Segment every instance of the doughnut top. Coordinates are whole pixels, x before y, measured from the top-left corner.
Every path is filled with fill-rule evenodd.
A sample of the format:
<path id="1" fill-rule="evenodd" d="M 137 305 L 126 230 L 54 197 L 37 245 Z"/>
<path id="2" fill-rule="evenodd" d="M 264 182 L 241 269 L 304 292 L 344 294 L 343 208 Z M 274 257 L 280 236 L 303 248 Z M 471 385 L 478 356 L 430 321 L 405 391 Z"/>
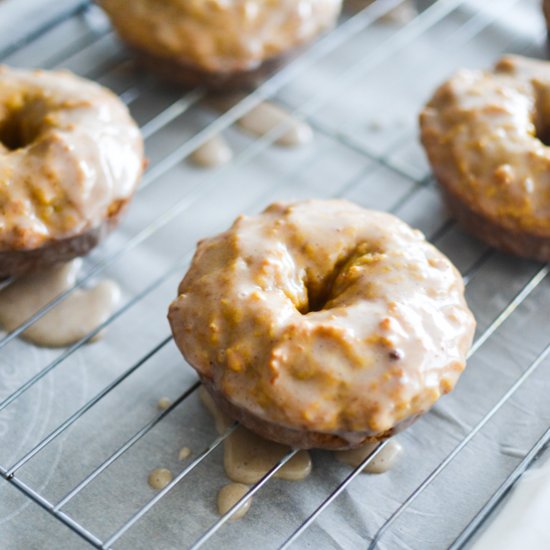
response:
<path id="1" fill-rule="evenodd" d="M 260 418 L 284 427 L 335 433 L 350 441 L 359 434 L 379 434 L 429 409 L 441 395 L 452 390 L 465 365 L 465 357 L 472 340 L 475 322 L 464 300 L 462 278 L 449 260 L 424 239 L 423 235 L 390 214 L 366 210 L 344 200 L 312 200 L 291 204 L 275 203 L 258 216 L 238 218 L 228 231 L 200 242 L 190 268 L 179 287 L 179 295 L 170 308 L 169 317 L 177 345 L 191 365 L 233 404 Z"/>
<path id="2" fill-rule="evenodd" d="M 157 0 L 100 0 L 101 5 L 109 15 L 121 36 L 131 45 L 157 55 L 193 64 L 204 70 L 212 72 L 229 72 L 255 69 L 264 61 L 275 57 L 308 41 L 332 25 L 340 12 L 342 0 L 165 0 L 161 3 Z"/>
<path id="3" fill-rule="evenodd" d="M 140 132 L 123 104 L 107 89 L 66 72 L 50 72 L 38 70 L 23 70 L 0 66 L 0 250 L 24 250 L 37 248 L 48 242 L 74 236 L 100 225 L 105 218 L 119 210 L 130 197 L 136 187 L 143 170 L 143 145 Z"/>
<path id="4" fill-rule="evenodd" d="M 465 201 L 469 208 L 505 228 L 542 236 L 550 235 L 550 149 L 547 145 L 550 134 L 550 63 L 513 56 L 508 56 L 500 60 L 492 71 L 461 70 L 441 86 L 422 112 L 420 119 L 422 139 L 435 173 L 442 183 Z"/>

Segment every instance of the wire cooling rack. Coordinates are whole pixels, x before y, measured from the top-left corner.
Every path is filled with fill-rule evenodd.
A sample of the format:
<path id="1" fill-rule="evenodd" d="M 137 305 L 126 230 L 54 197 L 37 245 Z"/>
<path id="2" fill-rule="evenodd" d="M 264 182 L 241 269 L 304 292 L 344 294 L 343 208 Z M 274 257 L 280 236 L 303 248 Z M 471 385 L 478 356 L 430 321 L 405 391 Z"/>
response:
<path id="1" fill-rule="evenodd" d="M 3 51 L 3 62 L 17 66 L 65 67 L 111 87 L 131 109 L 145 136 L 150 165 L 126 219 L 114 235 L 88 257 L 76 286 L 59 296 L 13 332 L 0 335 L 0 476 L 0 495 L 0 547 L 103 548 L 246 547 L 442 548 L 468 545 L 517 478 L 543 450 L 550 437 L 548 396 L 550 283 L 548 266 L 508 257 L 466 236 L 446 216 L 416 137 L 416 115 L 437 84 L 459 66 L 487 67 L 505 51 L 544 57 L 545 31 L 538 2 L 441 0 L 418 2 L 418 16 L 398 25 L 385 15 L 403 2 L 399 0 L 378 0 L 359 13 L 345 15 L 336 29 L 221 116 L 208 108 L 202 88 L 183 93 L 163 87 L 140 70 L 113 34 L 99 9 L 86 1 L 20 38 Z M 359 474 L 384 445 L 352 471 L 315 452 L 313 480 L 293 485 L 272 478 L 295 453 L 291 451 L 251 489 L 257 511 L 239 522 L 228 524 L 230 512 L 218 518 L 213 507 L 214 478 L 220 478 L 220 446 L 234 428 L 217 437 L 197 400 L 198 381 L 182 361 L 170 338 L 165 313 L 198 239 L 222 229 L 239 213 L 258 211 L 274 199 L 309 197 L 347 197 L 365 206 L 392 211 L 421 230 L 456 263 L 467 283 L 467 298 L 479 322 L 468 368 L 456 391 L 400 436 L 408 453 L 402 465 L 380 477 Z M 76 290 L 94 283 L 100 277 L 112 277 L 121 283 L 125 300 L 101 326 L 65 350 L 41 350 L 21 341 L 17 336 Z M 266 98 L 285 107 L 315 128 L 316 142 L 302 149 L 284 150 L 273 145 L 286 128 L 282 126 L 257 140 L 234 129 L 235 121 Z M 192 151 L 222 131 L 237 152 L 232 163 L 218 170 L 202 171 L 185 162 Z M 154 494 L 143 480 L 162 461 L 176 473 L 171 484 Z M 185 442 L 195 450 L 189 461 L 179 464 L 169 457 Z M 156 411 L 155 402 L 167 394 L 173 403 L 163 412 Z M 102 331 L 104 339 L 87 345 Z"/>

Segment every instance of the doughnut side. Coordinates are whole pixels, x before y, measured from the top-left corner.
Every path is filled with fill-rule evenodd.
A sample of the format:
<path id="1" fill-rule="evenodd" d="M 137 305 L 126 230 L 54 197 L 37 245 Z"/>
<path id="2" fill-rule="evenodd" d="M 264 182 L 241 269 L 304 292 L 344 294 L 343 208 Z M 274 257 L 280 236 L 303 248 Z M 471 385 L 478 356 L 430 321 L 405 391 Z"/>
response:
<path id="1" fill-rule="evenodd" d="M 219 409 L 225 414 L 231 418 L 238 421 L 248 429 L 266 439 L 280 443 L 298 449 L 348 450 L 360 447 L 370 443 L 380 442 L 404 430 L 416 421 L 420 415 L 416 415 L 398 423 L 393 428 L 377 434 L 369 433 L 352 433 L 342 434 L 326 433 L 302 429 L 295 429 L 287 427 L 265 420 L 241 407 L 233 405 L 223 393 L 217 390 L 211 379 L 201 376 L 201 381 L 214 400 Z"/>
<path id="2" fill-rule="evenodd" d="M 254 88 L 294 57 L 301 49 L 297 47 L 291 51 L 263 61 L 258 67 L 248 70 L 239 70 L 224 72 L 216 72 L 208 71 L 179 59 L 160 56 L 152 53 L 143 48 L 129 46 L 137 58 L 146 69 L 156 74 L 168 83 L 186 88 L 191 88 L 199 86 L 208 88 L 210 91 L 224 93 L 238 90 Z"/>
<path id="3" fill-rule="evenodd" d="M 460 192 L 460 187 L 455 183 L 461 179 L 454 169 L 454 161 L 451 150 L 439 146 L 430 126 L 423 113 L 421 117 L 421 139 L 444 201 L 451 214 L 466 232 L 494 247 L 509 253 L 528 258 L 544 261 L 550 260 L 550 236 L 532 234 L 518 228 L 508 227 L 502 223 L 496 218 L 480 211 L 481 204 L 475 205 L 465 194 Z"/>
<path id="4" fill-rule="evenodd" d="M 458 194 L 452 190 L 452 186 L 443 178 L 438 176 L 441 192 L 445 202 L 451 214 L 466 232 L 494 247 L 508 253 L 527 258 L 545 262 L 550 260 L 550 237 L 546 237 L 527 233 L 508 228 L 496 222 L 491 218 L 477 212 Z"/>
<path id="5" fill-rule="evenodd" d="M 16 277 L 41 270 L 57 263 L 66 262 L 76 257 L 85 256 L 103 240 L 119 223 L 122 215 L 131 199 L 114 201 L 110 209 L 110 215 L 98 226 L 75 236 L 63 239 L 53 240 L 42 246 L 35 249 L 19 250 L 15 249 L 9 250 L 0 250 L 0 280 L 9 277 Z"/>
<path id="6" fill-rule="evenodd" d="M 343 0 L 279 0 L 271 2 L 252 0 L 245 2 L 192 2 L 172 1 L 160 3 L 154 0 L 137 0 L 128 4 L 117 0 L 99 0 L 99 3 L 109 16 L 119 36 L 130 46 L 148 54 L 143 56 L 145 64 L 170 80 L 186 86 L 201 85 L 216 89 L 221 87 L 240 88 L 254 85 L 286 59 L 287 54 L 312 41 L 334 24 L 341 10 Z"/>

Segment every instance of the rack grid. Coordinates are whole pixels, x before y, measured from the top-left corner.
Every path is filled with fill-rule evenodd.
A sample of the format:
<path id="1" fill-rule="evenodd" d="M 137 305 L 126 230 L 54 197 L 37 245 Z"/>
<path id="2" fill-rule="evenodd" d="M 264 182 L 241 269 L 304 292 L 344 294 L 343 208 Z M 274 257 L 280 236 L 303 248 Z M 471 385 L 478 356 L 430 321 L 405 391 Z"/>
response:
<path id="1" fill-rule="evenodd" d="M 549 266 L 507 257 L 464 235 L 442 210 L 433 181 L 417 143 L 414 117 L 436 83 L 458 66 L 487 66 L 503 51 L 540 56 L 545 52 L 542 20 L 536 32 L 524 33 L 518 17 L 539 14 L 536 2 L 506 1 L 445 0 L 418 2 L 418 16 L 400 25 L 386 18 L 404 0 L 378 0 L 361 11 L 345 15 L 334 30 L 222 115 L 213 111 L 202 88 L 183 93 L 164 87 L 142 72 L 119 42 L 97 7 L 86 1 L 4 50 L 3 63 L 51 68 L 66 67 L 115 89 L 140 123 L 151 161 L 127 219 L 114 236 L 86 259 L 80 279 L 11 333 L 0 335 L 0 429 L 5 424 L 6 440 L 0 447 L 0 477 L 93 547 L 115 548 L 184 481 L 200 472 L 237 425 L 217 437 L 198 439 L 203 448 L 177 473 L 171 483 L 119 519 L 82 520 L 79 515 L 85 505 L 70 506 L 89 490 L 130 452 L 195 398 L 199 384 L 189 371 L 168 409 L 155 413 L 148 404 L 136 416 L 136 425 L 120 435 L 117 429 L 91 463 L 69 465 L 68 488 L 62 483 L 52 491 L 36 463 L 55 453 L 89 415 L 99 415 L 84 426 L 108 433 L 114 419 L 100 415 L 100 406 L 146 370 L 133 386 L 150 400 L 160 396 L 148 382 L 152 365 L 168 365 L 164 376 L 179 380 L 177 371 L 184 370 L 162 315 L 199 237 L 222 228 L 241 211 L 256 212 L 274 199 L 306 196 L 347 197 L 369 206 L 391 211 L 420 227 L 460 267 L 467 285 L 467 295 L 480 324 L 470 356 L 469 378 L 447 400 L 466 416 L 469 386 L 480 387 L 479 365 L 512 360 L 513 366 L 503 380 L 477 394 L 472 417 L 453 417 L 438 406 L 406 432 L 411 439 L 430 439 L 431 421 L 458 425 L 463 433 L 442 451 L 408 457 L 423 464 L 388 512 L 363 528 L 360 538 L 370 548 L 382 548 L 393 534 L 404 548 L 416 546 L 402 538 L 413 531 L 403 523 L 415 503 L 428 495 L 503 411 L 529 402 L 540 421 L 522 440 L 524 451 L 507 454 L 513 458 L 450 528 L 422 547 L 465 547 L 518 478 L 543 451 L 550 437 L 550 408 L 544 406 L 545 380 L 537 377 L 549 365 L 550 343 L 541 324 L 549 294 Z M 77 290 L 94 283 L 101 274 L 122 281 L 126 300 L 101 326 L 67 349 L 38 351 L 17 336 Z M 272 145 L 288 128 L 283 124 L 258 140 L 242 135 L 233 124 L 265 99 L 280 104 L 316 130 L 316 144 L 303 150 L 283 151 Z M 363 469 L 385 447 L 383 442 L 359 467 L 341 474 L 333 488 L 327 483 L 316 504 L 285 533 L 268 544 L 282 548 L 304 545 L 320 520 L 358 480 Z M 199 146 L 223 131 L 238 152 L 228 167 L 201 172 L 184 161 Z M 197 549 L 227 529 L 233 509 L 182 543 Z M 297 451 L 290 451 L 242 499 L 261 499 L 275 475 Z M 116 369 L 103 368 L 98 375 L 93 368 L 107 360 L 119 339 L 125 342 Z M 21 379 L 10 385 L 14 363 L 27 365 Z M 106 534 L 98 527 L 112 521 L 115 526 Z M 364 94 L 365 117 L 353 107 L 360 104 Z M 518 347 L 517 355 L 505 346 L 508 340 Z M 49 476 L 59 465 L 59 457 L 52 462 Z M 524 341 L 515 339 L 519 331 L 526 331 Z M 22 431 L 10 436 L 9 424 Z M 30 407 L 35 413 L 27 422 L 25 414 Z M 337 537 L 329 544 L 346 546 Z M 103 331 L 104 338 L 87 347 Z M 164 510 L 157 525 L 171 512 Z M 154 537 L 159 546 L 162 529 Z M 81 392 L 78 400 L 66 396 Z M 176 382 L 165 385 L 171 392 Z"/>

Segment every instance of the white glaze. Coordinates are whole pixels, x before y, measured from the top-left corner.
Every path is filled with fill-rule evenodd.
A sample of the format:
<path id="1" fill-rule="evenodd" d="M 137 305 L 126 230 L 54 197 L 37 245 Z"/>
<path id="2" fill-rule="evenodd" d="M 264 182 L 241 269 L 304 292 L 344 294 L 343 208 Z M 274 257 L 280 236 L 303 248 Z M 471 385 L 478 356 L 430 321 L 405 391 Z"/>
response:
<path id="1" fill-rule="evenodd" d="M 66 298 L 22 333 L 23 338 L 38 345 L 50 347 L 64 347 L 79 340 L 101 325 L 113 312 L 120 299 L 120 290 L 116 282 L 104 280 L 98 283 L 95 287 L 88 289 L 76 289 Z M 74 286 L 82 261 L 77 259 L 65 264 L 61 264 L 43 271 L 39 274 L 32 275 L 19 279 L 0 292 L 0 326 L 9 333 L 30 318 L 36 312 L 60 294 Z"/>
<path id="2" fill-rule="evenodd" d="M 16 117 L 18 130 L 31 142 L 22 147 L 10 151 L 5 147 L 0 150 L 0 249 L 25 249 L 36 248 L 52 239 L 68 238 L 100 226 L 115 202 L 129 200 L 136 187 L 143 169 L 143 144 L 139 130 L 122 102 L 105 88 L 66 72 L 35 71 L 9 68 L 4 66 L 0 68 L 0 127 Z"/>
<path id="3" fill-rule="evenodd" d="M 249 486 L 239 483 L 231 483 L 226 485 L 219 491 L 218 498 L 218 511 L 220 515 L 223 515 L 229 511 L 239 500 L 245 496 L 249 489 Z M 252 503 L 252 497 L 245 500 L 237 510 L 231 515 L 231 522 L 240 519 L 246 515 L 249 510 Z"/>
<path id="4" fill-rule="evenodd" d="M 222 136 L 218 134 L 199 147 L 191 154 L 190 159 L 196 165 L 203 167 L 216 167 L 229 163 L 233 157 L 233 152 L 226 140 Z"/>
<path id="5" fill-rule="evenodd" d="M 171 471 L 165 468 L 159 468 L 154 470 L 149 474 L 148 479 L 148 483 L 153 489 L 157 490 L 161 490 L 167 486 L 173 479 L 173 475 Z"/>
<path id="6" fill-rule="evenodd" d="M 537 550 L 548 550 L 550 546 L 550 524 L 548 520 L 550 513 L 550 462 L 539 468 L 527 471 L 520 480 L 509 496 L 502 509 L 472 547 L 473 550 L 516 550 L 520 549 Z"/>

